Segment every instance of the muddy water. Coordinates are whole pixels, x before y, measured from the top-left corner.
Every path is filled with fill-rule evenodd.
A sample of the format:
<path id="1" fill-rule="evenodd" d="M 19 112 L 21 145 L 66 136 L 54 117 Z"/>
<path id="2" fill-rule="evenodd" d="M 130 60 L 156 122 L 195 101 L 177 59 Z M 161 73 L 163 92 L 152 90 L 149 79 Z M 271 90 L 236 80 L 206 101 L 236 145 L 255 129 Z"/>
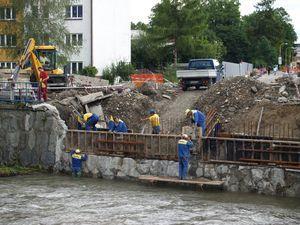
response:
<path id="1" fill-rule="evenodd" d="M 300 199 L 267 197 L 253 194 L 236 194 L 212 192 L 201 192 L 142 185 L 131 182 L 109 181 L 88 178 L 76 179 L 65 177 L 42 175 L 20 177 L 0 178 L 0 225 L 15 224 L 21 225 L 50 224 L 148 224 L 219 224 L 225 225 L 232 224 L 240 225 L 259 224 L 289 224 L 300 224 Z"/>

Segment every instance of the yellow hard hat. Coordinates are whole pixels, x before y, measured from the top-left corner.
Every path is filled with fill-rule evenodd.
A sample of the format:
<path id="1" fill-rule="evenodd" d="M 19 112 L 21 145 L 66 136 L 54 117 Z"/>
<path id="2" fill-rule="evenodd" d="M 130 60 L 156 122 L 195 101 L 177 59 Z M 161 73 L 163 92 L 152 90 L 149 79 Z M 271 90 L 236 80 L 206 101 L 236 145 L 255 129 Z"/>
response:
<path id="1" fill-rule="evenodd" d="M 81 152 L 80 149 L 77 149 L 76 148 L 75 153 L 79 154 Z"/>
<path id="2" fill-rule="evenodd" d="M 188 114 L 191 110 L 190 109 L 186 109 L 185 114 L 185 115 L 189 115 Z"/>

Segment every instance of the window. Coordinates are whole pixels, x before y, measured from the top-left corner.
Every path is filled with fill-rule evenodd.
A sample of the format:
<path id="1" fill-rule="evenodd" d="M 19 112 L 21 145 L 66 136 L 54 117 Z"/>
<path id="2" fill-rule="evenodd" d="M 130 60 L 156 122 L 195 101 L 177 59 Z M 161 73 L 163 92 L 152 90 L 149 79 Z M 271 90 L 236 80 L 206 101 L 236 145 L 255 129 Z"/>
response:
<path id="1" fill-rule="evenodd" d="M 15 20 L 16 18 L 15 10 L 12 8 L 0 8 L 0 20 Z"/>
<path id="2" fill-rule="evenodd" d="M 0 46 L 3 47 L 16 47 L 17 44 L 16 35 L 10 35 L 0 34 Z"/>
<path id="3" fill-rule="evenodd" d="M 14 69 L 16 67 L 16 63 L 14 62 L 0 62 L 0 69 Z"/>
<path id="4" fill-rule="evenodd" d="M 83 44 L 83 34 L 69 34 L 71 35 L 66 35 L 66 43 L 67 45 L 78 46 L 82 46 Z"/>
<path id="5" fill-rule="evenodd" d="M 72 6 L 68 6 L 66 9 L 66 18 L 73 19 L 82 19 L 83 15 L 83 6 L 81 5 L 74 5 Z"/>
<path id="6" fill-rule="evenodd" d="M 82 71 L 83 67 L 83 62 L 71 62 L 70 65 L 70 74 L 78 74 Z"/>

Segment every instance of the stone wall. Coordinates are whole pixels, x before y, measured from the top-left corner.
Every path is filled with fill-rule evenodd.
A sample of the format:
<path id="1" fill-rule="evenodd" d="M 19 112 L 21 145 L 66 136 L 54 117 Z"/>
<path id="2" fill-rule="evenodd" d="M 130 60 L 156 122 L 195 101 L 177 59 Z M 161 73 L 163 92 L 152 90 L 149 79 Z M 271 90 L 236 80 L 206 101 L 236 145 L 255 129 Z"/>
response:
<path id="1" fill-rule="evenodd" d="M 280 168 L 252 166 L 244 166 L 228 164 L 221 164 L 199 163 L 194 161 L 190 163 L 189 171 L 189 175 L 196 178 L 203 177 L 215 180 L 215 179 L 225 181 L 224 188 L 225 190 L 233 192 L 252 192 L 262 194 L 296 197 L 300 197 L 300 173 L 290 172 Z M 99 156 L 90 155 L 88 159 L 84 164 L 83 171 L 88 176 L 110 179 L 120 178 L 123 179 L 136 179 L 141 175 L 168 176 L 178 176 L 178 162 L 162 160 L 135 160 L 131 158 L 127 158 Z M 59 171 L 66 172 L 70 172 L 70 155 L 65 152 L 62 156 L 61 162 L 57 168 Z"/>
<path id="2" fill-rule="evenodd" d="M 46 169 L 52 168 L 61 157 L 63 146 L 63 142 L 67 128 L 64 122 L 60 119 L 59 114 L 56 108 L 47 104 L 42 104 L 29 107 L 15 105 L 1 105 L 0 110 L 0 164 L 11 165 L 19 164 L 23 166 L 41 166 Z"/>

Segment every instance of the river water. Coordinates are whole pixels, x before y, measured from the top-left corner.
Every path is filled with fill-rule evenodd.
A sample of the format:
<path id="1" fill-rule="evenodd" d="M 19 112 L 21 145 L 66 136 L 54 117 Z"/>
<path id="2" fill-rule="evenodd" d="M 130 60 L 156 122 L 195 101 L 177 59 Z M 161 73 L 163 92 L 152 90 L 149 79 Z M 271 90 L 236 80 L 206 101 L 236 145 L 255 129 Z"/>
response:
<path id="1" fill-rule="evenodd" d="M 63 224 L 148 224 L 220 224 L 225 225 L 234 224 L 239 225 L 262 224 L 287 225 L 300 224 L 300 199 L 292 198 L 270 197 L 253 194 L 235 194 L 223 192 L 204 192 L 152 186 L 132 182 L 116 181 L 110 181 L 99 179 L 85 178 L 77 179 L 66 176 L 36 175 L 31 176 L 0 178 L 0 224 L 6 225 L 11 224 L 25 225 L 46 224 L 56 225 Z"/>

